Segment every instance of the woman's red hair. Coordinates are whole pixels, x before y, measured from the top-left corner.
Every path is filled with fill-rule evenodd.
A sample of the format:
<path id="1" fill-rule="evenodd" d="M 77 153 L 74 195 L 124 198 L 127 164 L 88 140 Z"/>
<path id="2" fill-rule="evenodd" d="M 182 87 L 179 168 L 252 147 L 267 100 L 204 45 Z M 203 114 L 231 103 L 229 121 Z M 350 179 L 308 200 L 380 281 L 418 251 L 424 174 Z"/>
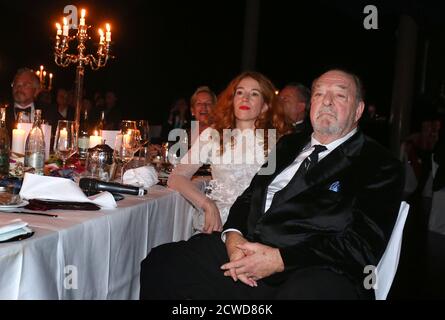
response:
<path id="1" fill-rule="evenodd" d="M 226 88 L 218 97 L 216 105 L 212 111 L 211 117 L 212 121 L 212 127 L 219 132 L 222 146 L 223 132 L 224 129 L 236 129 L 236 120 L 234 112 L 234 107 L 233 103 L 235 91 L 241 81 L 246 78 L 251 78 L 255 80 L 259 83 L 261 93 L 264 99 L 264 103 L 268 105 L 268 110 L 261 113 L 255 122 L 255 129 L 265 129 L 265 150 L 267 150 L 267 129 L 276 129 L 276 136 L 277 140 L 283 135 L 291 132 L 291 129 L 285 120 L 283 109 L 280 105 L 280 102 L 276 95 L 276 89 L 272 82 L 266 77 L 260 73 L 251 71 L 247 71 L 242 73 L 232 80 Z M 222 147 L 220 152 L 223 152 Z"/>

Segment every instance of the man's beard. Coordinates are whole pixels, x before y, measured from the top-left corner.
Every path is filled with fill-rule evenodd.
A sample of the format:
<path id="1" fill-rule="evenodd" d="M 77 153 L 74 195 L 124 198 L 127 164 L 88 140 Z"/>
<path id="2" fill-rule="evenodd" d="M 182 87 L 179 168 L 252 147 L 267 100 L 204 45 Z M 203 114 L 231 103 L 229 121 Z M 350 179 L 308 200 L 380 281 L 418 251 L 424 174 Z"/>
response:
<path id="1" fill-rule="evenodd" d="M 318 121 L 320 117 L 321 116 L 326 117 L 324 116 L 332 117 L 337 121 L 337 116 L 336 112 L 331 109 L 333 108 L 327 107 L 323 107 L 319 109 L 316 115 L 316 120 L 313 126 L 315 131 L 323 135 L 334 135 L 338 134 L 341 130 L 341 129 L 337 122 L 333 125 L 328 119 L 329 122 L 329 126 L 324 126 Z"/>
<path id="2" fill-rule="evenodd" d="M 334 125 L 330 124 L 331 125 L 327 126 L 320 125 L 317 121 L 314 125 L 314 131 L 320 134 L 325 135 L 337 135 L 341 130 L 340 126 L 337 125 L 339 124 Z"/>

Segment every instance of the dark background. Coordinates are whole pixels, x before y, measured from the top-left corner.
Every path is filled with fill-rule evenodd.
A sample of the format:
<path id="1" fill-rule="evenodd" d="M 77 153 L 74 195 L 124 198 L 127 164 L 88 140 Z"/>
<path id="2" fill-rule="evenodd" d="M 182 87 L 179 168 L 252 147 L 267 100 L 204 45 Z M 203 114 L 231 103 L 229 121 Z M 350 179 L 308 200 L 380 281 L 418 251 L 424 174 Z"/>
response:
<path id="1" fill-rule="evenodd" d="M 117 58 L 98 71 L 86 70 L 85 86 L 90 97 L 96 90 L 112 89 L 117 92 L 126 118 L 147 118 L 152 123 L 161 123 L 173 101 L 183 96 L 188 99 L 198 85 L 208 85 L 218 93 L 242 70 L 242 53 L 246 2 L 230 0 L 146 1 L 22 1 L 0 3 L 2 39 L 0 50 L 0 102 L 10 99 L 10 84 L 16 69 L 25 66 L 36 69 L 43 64 L 48 71 L 55 74 L 54 87 L 73 87 L 75 67 L 63 68 L 55 66 L 52 49 L 55 35 L 55 21 L 61 21 L 64 6 L 70 4 L 87 10 L 86 23 L 94 26 L 90 33 L 97 44 L 97 28 L 107 22 L 112 24 L 113 53 Z M 438 97 L 445 67 L 445 21 L 442 6 L 432 1 L 327 1 L 316 0 L 310 1 L 258 0 L 261 4 L 255 69 L 265 74 L 279 87 L 290 81 L 299 81 L 309 86 L 312 80 L 329 66 L 342 66 L 350 69 L 363 77 L 368 102 L 375 102 L 381 113 L 388 115 L 391 101 L 398 22 L 400 14 L 406 13 L 414 17 L 419 27 L 417 58 L 416 100 L 431 101 Z M 379 16 L 379 30 L 364 30 L 363 23 L 365 16 L 362 9 L 368 4 L 376 5 Z M 426 40 L 430 41 L 427 59 L 427 77 L 425 93 L 420 93 L 420 74 Z M 414 109 L 426 109 L 425 104 L 415 103 Z M 91 52 L 95 47 L 91 40 L 88 48 Z"/>

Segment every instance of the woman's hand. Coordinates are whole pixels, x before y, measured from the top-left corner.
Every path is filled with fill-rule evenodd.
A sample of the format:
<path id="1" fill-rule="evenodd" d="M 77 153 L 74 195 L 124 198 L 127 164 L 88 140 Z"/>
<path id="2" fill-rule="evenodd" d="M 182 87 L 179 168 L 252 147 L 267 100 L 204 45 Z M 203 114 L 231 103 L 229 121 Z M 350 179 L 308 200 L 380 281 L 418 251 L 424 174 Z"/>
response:
<path id="1" fill-rule="evenodd" d="M 207 198 L 202 208 L 204 211 L 204 226 L 202 231 L 209 234 L 213 232 L 214 231 L 221 231 L 222 229 L 222 223 L 220 214 L 219 210 L 216 205 L 215 202 L 210 199 Z"/>

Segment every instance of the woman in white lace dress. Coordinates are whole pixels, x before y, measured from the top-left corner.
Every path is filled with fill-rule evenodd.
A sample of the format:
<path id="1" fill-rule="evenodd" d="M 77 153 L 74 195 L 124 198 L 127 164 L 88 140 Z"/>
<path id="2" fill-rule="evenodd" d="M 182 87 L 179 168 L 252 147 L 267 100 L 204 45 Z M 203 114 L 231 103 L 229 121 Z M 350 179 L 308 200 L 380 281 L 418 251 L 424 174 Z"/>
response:
<path id="1" fill-rule="evenodd" d="M 247 188 L 251 180 L 261 167 L 265 160 L 275 141 L 282 135 L 289 132 L 280 108 L 276 106 L 279 100 L 275 98 L 275 88 L 271 81 L 261 74 L 256 72 L 245 72 L 236 77 L 220 95 L 212 113 L 213 125 L 202 133 L 179 165 L 173 171 L 168 180 L 168 186 L 178 191 L 187 199 L 192 202 L 199 212 L 193 219 L 194 227 L 198 232 L 210 233 L 214 231 L 220 231 L 227 218 L 231 206 L 239 195 Z M 191 181 L 191 177 L 205 162 L 211 165 L 212 178 L 205 194 Z"/>

